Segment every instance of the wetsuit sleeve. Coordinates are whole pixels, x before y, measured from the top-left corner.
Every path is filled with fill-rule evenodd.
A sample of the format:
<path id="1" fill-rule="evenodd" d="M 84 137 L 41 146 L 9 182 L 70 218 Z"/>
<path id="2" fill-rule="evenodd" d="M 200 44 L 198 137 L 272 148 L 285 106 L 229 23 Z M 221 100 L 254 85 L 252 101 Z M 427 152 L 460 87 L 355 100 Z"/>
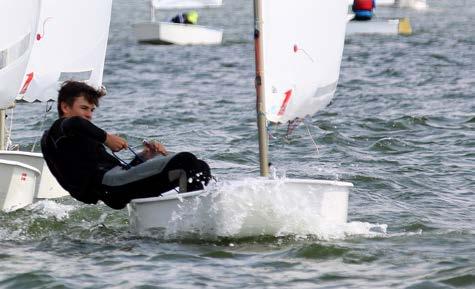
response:
<path id="1" fill-rule="evenodd" d="M 85 137 L 92 139 L 101 143 L 105 142 L 107 136 L 106 132 L 89 121 L 81 117 L 71 117 L 64 120 L 61 125 L 61 129 L 66 136 L 72 136 L 77 135 Z"/>

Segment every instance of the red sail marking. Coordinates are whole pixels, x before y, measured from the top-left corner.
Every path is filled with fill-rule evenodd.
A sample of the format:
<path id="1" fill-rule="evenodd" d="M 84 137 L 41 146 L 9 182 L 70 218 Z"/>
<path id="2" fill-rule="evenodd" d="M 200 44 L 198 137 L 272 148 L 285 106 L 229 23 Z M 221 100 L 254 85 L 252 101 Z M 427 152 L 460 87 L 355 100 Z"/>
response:
<path id="1" fill-rule="evenodd" d="M 27 173 L 22 173 L 21 175 L 21 179 L 19 180 L 24 181 L 25 181 L 27 177 Z"/>
<path id="2" fill-rule="evenodd" d="M 313 58 L 302 48 L 299 48 L 297 44 L 295 44 L 294 43 L 293 48 L 294 53 L 298 53 L 297 52 L 301 51 L 313 62 L 314 62 Z"/>
<path id="3" fill-rule="evenodd" d="M 291 89 L 285 92 L 285 97 L 282 103 L 279 111 L 278 114 L 280 116 L 284 114 L 287 106 L 290 100 L 292 94 L 292 90 Z"/>
<path id="4" fill-rule="evenodd" d="M 42 34 L 38 33 L 37 32 L 36 39 L 38 41 L 40 41 L 45 35 L 45 26 L 46 22 L 52 18 L 53 17 L 47 17 L 43 22 L 42 30 Z"/>
<path id="5" fill-rule="evenodd" d="M 26 74 L 27 78 L 20 92 L 20 94 L 25 94 L 33 78 L 34 74 L 33 72 Z"/>

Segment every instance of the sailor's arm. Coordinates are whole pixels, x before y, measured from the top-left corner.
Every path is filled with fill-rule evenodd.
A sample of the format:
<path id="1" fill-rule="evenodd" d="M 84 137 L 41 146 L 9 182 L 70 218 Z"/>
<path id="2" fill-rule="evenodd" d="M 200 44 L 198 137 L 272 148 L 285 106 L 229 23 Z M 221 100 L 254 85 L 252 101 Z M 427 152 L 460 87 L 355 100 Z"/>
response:
<path id="1" fill-rule="evenodd" d="M 110 134 L 95 125 L 89 121 L 81 117 L 71 117 L 64 120 L 61 125 L 64 134 L 69 135 L 80 135 L 94 140 L 103 143 L 113 151 L 116 152 L 128 147 L 127 141 L 124 139 L 116 135 Z"/>
<path id="2" fill-rule="evenodd" d="M 105 141 L 104 144 L 108 147 L 114 152 L 121 151 L 119 150 L 126 149 L 128 146 L 127 141 L 119 136 L 107 133 L 107 136 Z"/>
<path id="3" fill-rule="evenodd" d="M 159 154 L 166 156 L 168 153 L 164 145 L 159 142 L 155 141 L 145 141 L 145 139 L 143 143 L 145 147 L 144 149 L 144 153 L 146 153 L 150 152 L 156 154 L 158 153 Z"/>

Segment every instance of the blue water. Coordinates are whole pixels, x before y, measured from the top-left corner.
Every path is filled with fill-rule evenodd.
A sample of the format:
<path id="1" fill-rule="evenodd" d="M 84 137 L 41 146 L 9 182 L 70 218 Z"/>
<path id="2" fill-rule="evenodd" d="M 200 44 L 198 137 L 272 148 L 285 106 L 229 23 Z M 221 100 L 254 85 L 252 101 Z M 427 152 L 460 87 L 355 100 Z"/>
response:
<path id="1" fill-rule="evenodd" d="M 93 206 L 81 204 L 69 198 L 38 203 L 14 212 L 0 213 L 0 288 L 331 288 L 475 288 L 475 20 L 475 9 L 471 1 L 429 1 L 430 8 L 424 11 L 384 8 L 377 9 L 377 17 L 410 16 L 414 32 L 411 37 L 371 35 L 350 37 L 346 41 L 338 89 L 332 104 L 307 121 L 307 126 L 318 147 L 317 151 L 304 126 L 298 127 L 287 141 L 279 130 L 271 141 L 270 155 L 279 175 L 303 178 L 319 178 L 352 182 L 354 186 L 350 195 L 347 227 L 305 235 L 271 235 L 243 238 L 190 235 L 169 237 L 159 236 L 138 236 L 129 232 L 127 211 L 112 211 L 104 205 Z M 97 111 L 94 121 L 108 131 L 120 133 L 133 145 L 138 145 L 143 138 L 158 138 L 172 151 L 190 150 L 210 163 L 214 173 L 221 182 L 239 182 L 257 177 L 258 169 L 255 112 L 253 24 L 251 1 L 226 1 L 221 9 L 201 11 L 201 23 L 225 29 L 223 45 L 186 47 L 139 45 L 134 38 L 130 25 L 148 18 L 147 1 L 115 0 L 103 81 L 109 91 Z M 31 148 L 41 129 L 44 105 L 19 103 L 14 112 L 14 139 L 25 149 Z M 45 126 L 55 120 L 55 112 L 49 112 Z M 166 18 L 173 16 L 174 12 L 164 12 L 159 16 Z"/>

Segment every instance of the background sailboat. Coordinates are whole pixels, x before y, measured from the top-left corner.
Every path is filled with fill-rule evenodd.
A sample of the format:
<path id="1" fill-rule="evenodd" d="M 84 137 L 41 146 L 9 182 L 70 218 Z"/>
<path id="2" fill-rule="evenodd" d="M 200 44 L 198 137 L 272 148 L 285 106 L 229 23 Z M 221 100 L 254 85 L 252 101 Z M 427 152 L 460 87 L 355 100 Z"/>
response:
<path id="1" fill-rule="evenodd" d="M 422 9 L 426 9 L 428 7 L 427 2 L 426 0 L 376 0 L 376 6 L 392 6 L 404 8 Z"/>
<path id="2" fill-rule="evenodd" d="M 5 126 L 4 122 L 5 118 L 5 110 L 12 105 L 16 95 L 20 87 L 22 78 L 25 72 L 28 60 L 33 44 L 39 12 L 39 1 L 29 0 L 11 0 L 1 2 L 0 17 L 0 128 L 0 150 L 4 149 L 6 145 Z M 16 161 L 0 159 L 0 210 L 10 210 L 16 208 L 22 207 L 30 203 L 34 196 L 36 181 L 40 174 L 39 170 L 29 165 Z"/>
<path id="3" fill-rule="evenodd" d="M 222 0 L 155 0 L 151 2 L 155 9 L 194 9 L 203 8 L 218 7 L 222 5 Z"/>
<path id="4" fill-rule="evenodd" d="M 368 21 L 353 21 L 355 15 L 352 10 L 353 0 L 348 0 L 349 7 L 348 22 L 346 30 L 346 35 L 363 34 L 372 34 L 395 35 L 403 35 L 407 36 L 412 34 L 412 27 L 410 21 L 408 17 L 398 18 L 389 18 L 375 17 Z M 384 0 L 380 0 L 375 2 L 376 7 L 383 6 L 395 5 L 395 1 L 393 0 L 388 1 Z"/>
<path id="5" fill-rule="evenodd" d="M 216 29 L 194 24 L 187 24 L 173 23 L 169 21 L 165 21 L 157 22 L 155 14 L 157 10 L 186 9 L 193 9 L 213 7 L 218 7 L 222 5 L 222 0 L 150 0 L 150 22 L 138 23 L 133 26 L 134 32 L 138 41 L 143 43 L 160 44 L 196 45 L 203 44 L 210 45 L 222 43 L 222 30 Z M 178 12 L 183 14 L 183 11 Z"/>
<path id="6" fill-rule="evenodd" d="M 84 81 L 93 86 L 98 87 L 102 86 L 102 78 L 111 12 L 112 0 L 84 0 L 80 1 L 70 0 L 42 0 L 39 19 L 36 29 L 32 30 L 34 39 L 30 57 L 25 59 L 26 73 L 24 69 L 18 79 L 23 81 L 13 94 L 12 99 L 17 95 L 17 100 L 30 101 L 45 101 L 56 98 L 58 89 L 61 83 L 66 80 L 75 80 Z M 1 150 L 0 159 L 20 162 L 36 168 L 40 174 L 34 187 L 34 195 L 23 201 L 22 207 L 40 199 L 61 197 L 69 194 L 61 188 L 49 171 L 40 153 L 20 151 Z M 9 198 L 21 198 L 20 194 L 9 193 Z M 6 181 L 12 177 L 5 175 L 2 180 Z M 84 20 L 87 14 L 87 21 Z"/>
<path id="7" fill-rule="evenodd" d="M 370 21 L 349 21 L 347 26 L 346 35 L 363 34 L 373 34 L 396 35 L 412 35 L 412 28 L 410 23 L 409 18 L 392 19 L 379 19 L 377 18 Z"/>
<path id="8" fill-rule="evenodd" d="M 254 2 L 255 12 L 256 84 L 261 176 L 267 177 L 269 173 L 267 122 L 284 123 L 296 121 L 308 115 L 312 115 L 329 104 L 333 97 L 337 86 L 344 42 L 347 17 L 347 0 L 341 0 L 321 2 L 312 0 L 287 1 L 258 0 Z M 142 233 L 152 228 L 167 227 L 177 218 L 177 212 L 187 212 L 199 205 L 210 208 L 207 223 L 212 226 L 233 217 L 231 212 L 216 207 L 223 203 L 232 202 L 233 197 L 241 196 L 252 190 L 259 202 L 259 206 L 265 212 L 273 210 L 273 200 L 291 198 L 293 202 L 286 202 L 286 208 L 290 211 L 299 209 L 302 202 L 313 211 L 308 215 L 314 223 L 325 222 L 337 225 L 346 223 L 349 191 L 352 183 L 325 180 L 283 179 L 264 179 L 256 186 L 245 182 L 236 186 L 232 191 L 220 191 L 213 193 L 193 192 L 184 194 L 168 193 L 161 197 L 133 200 L 129 205 L 129 217 L 131 230 L 137 233 Z M 239 237 L 258 234 L 273 234 L 278 225 L 269 226 L 277 220 L 266 221 L 259 212 L 251 213 L 243 218 L 247 227 L 239 232 Z M 316 17 L 310 17 L 320 10 L 325 12 Z M 310 220 L 295 220 L 304 223 Z"/>

